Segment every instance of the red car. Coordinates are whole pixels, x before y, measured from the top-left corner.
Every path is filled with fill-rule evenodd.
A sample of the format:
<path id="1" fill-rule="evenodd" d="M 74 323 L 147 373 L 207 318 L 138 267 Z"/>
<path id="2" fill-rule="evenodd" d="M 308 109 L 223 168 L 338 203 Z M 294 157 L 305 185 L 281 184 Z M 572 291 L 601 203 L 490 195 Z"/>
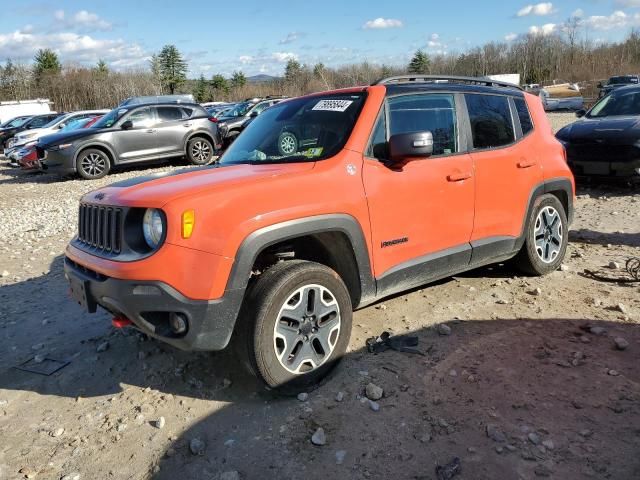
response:
<path id="1" fill-rule="evenodd" d="M 36 148 L 36 144 L 25 147 L 18 154 L 17 162 L 23 170 L 30 170 L 39 168 Z M 74 126 L 68 130 L 71 130 L 89 128 L 99 120 L 103 116 L 97 116 L 79 120 L 71 125 Z"/>

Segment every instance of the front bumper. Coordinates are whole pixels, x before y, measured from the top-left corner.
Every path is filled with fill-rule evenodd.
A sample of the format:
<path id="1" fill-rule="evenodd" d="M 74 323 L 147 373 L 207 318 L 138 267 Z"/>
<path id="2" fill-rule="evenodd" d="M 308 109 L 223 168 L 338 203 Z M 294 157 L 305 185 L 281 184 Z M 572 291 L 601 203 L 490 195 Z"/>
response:
<path id="1" fill-rule="evenodd" d="M 72 174 L 76 172 L 75 161 L 75 148 L 69 148 L 62 150 L 44 150 L 38 149 L 39 155 L 39 162 L 41 170 L 50 170 L 65 174 Z"/>
<path id="2" fill-rule="evenodd" d="M 192 300 L 185 297 L 166 283 L 158 281 L 144 281 L 124 280 L 108 277 L 88 269 L 66 257 L 64 267 L 65 275 L 71 286 L 72 296 L 91 313 L 95 312 L 99 306 L 116 316 L 123 316 L 131 320 L 140 331 L 183 350 L 212 351 L 224 349 L 229 343 L 244 295 L 244 290 L 229 290 L 218 300 Z M 169 313 L 178 313 L 186 317 L 188 327 L 186 333 L 179 335 L 173 333 L 169 324 Z"/>

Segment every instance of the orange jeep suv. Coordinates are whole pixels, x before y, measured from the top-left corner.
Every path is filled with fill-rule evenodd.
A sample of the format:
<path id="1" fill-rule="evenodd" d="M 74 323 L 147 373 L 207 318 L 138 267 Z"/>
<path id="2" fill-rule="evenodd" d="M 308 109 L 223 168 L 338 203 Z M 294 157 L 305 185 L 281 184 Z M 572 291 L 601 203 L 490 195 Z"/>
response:
<path id="1" fill-rule="evenodd" d="M 250 124 L 215 165 L 118 182 L 84 196 L 79 207 L 79 231 L 66 250 L 65 270 L 73 297 L 91 313 L 100 305 L 119 319 L 117 325 L 129 325 L 183 350 L 218 351 L 233 343 L 256 374 L 270 387 L 297 390 L 320 380 L 346 352 L 352 326 L 352 311 L 397 293 L 480 266 L 512 259 L 526 274 L 541 275 L 557 270 L 564 257 L 573 213 L 574 182 L 561 144 L 555 139 L 540 100 L 513 85 L 485 79 L 462 77 L 404 76 L 382 80 L 370 86 L 318 93 L 284 101 L 266 110 Z"/>

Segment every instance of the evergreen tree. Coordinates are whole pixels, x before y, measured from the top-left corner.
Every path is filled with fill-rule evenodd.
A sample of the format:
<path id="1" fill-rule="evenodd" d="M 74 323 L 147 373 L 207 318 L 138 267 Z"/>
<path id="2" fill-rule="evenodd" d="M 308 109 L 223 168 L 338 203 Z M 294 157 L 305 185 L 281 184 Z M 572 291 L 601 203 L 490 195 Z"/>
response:
<path id="1" fill-rule="evenodd" d="M 430 60 L 427 54 L 423 50 L 418 50 L 413 57 L 408 67 L 408 72 L 414 74 L 428 74 L 430 70 Z"/>
<path id="2" fill-rule="evenodd" d="M 242 71 L 238 71 L 233 73 L 231 80 L 231 84 L 232 88 L 240 88 L 246 85 L 247 81 L 245 76 Z"/>
<path id="3" fill-rule="evenodd" d="M 290 83 L 295 83 L 300 77 L 302 73 L 302 66 L 298 61 L 294 59 L 290 59 L 287 63 L 285 69 L 285 80 Z"/>
<path id="4" fill-rule="evenodd" d="M 34 59 L 35 64 L 34 67 L 34 74 L 37 82 L 47 75 L 54 75 L 60 73 L 62 68 L 57 54 L 52 49 L 39 49 Z"/>
<path id="5" fill-rule="evenodd" d="M 187 66 L 188 65 L 175 45 L 165 45 L 157 56 L 158 68 L 162 85 L 170 94 L 174 94 L 179 87 L 186 82 Z"/>
<path id="6" fill-rule="evenodd" d="M 208 85 L 207 81 L 202 74 L 196 82 L 193 92 L 194 97 L 198 103 L 206 102 L 208 98 Z"/>
<path id="7" fill-rule="evenodd" d="M 95 69 L 94 67 L 94 72 L 100 76 L 107 76 L 109 73 L 109 69 L 105 61 L 101 59 L 100 59 L 96 65 Z"/>
<path id="8" fill-rule="evenodd" d="M 229 92 L 229 85 L 227 80 L 221 74 L 217 74 L 212 77 L 211 86 L 214 91 L 214 99 L 218 99 Z"/>

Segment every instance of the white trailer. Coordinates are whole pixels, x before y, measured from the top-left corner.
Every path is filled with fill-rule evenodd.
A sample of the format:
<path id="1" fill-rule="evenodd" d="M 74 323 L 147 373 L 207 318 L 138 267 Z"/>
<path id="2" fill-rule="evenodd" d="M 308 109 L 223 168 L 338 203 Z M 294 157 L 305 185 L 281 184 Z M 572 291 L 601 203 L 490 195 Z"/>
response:
<path id="1" fill-rule="evenodd" d="M 33 100 L 9 101 L 0 102 L 0 124 L 15 117 L 26 115 L 31 115 L 44 114 L 50 112 L 52 103 L 49 99 L 37 99 Z"/>

